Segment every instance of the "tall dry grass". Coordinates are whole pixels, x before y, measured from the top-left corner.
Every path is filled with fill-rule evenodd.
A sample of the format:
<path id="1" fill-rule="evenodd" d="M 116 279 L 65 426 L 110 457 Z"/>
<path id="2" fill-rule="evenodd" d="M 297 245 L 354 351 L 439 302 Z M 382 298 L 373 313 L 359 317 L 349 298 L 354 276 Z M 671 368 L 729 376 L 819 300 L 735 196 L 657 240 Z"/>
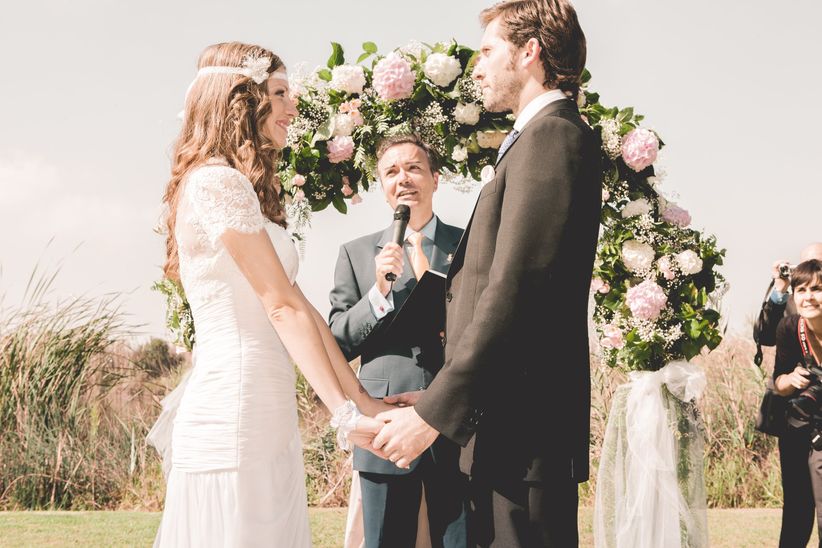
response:
<path id="1" fill-rule="evenodd" d="M 52 304 L 46 298 L 52 278 L 41 278 L 32 285 L 26 305 L 0 313 L 0 509 L 161 509 L 165 485 L 156 451 L 145 443 L 145 435 L 159 412 L 159 400 L 177 384 L 185 365 L 171 355 L 167 344 L 156 340 L 134 350 L 123 342 L 124 326 L 113 296 L 96 299 L 79 298 Z M 781 502 L 780 473 L 774 440 L 753 430 L 753 418 L 762 393 L 762 372 L 752 364 L 753 342 L 730 336 L 711 354 L 698 358 L 709 378 L 708 390 L 699 405 L 706 433 L 705 476 L 710 507 L 780 506 Z M 350 479 L 350 458 L 336 448 L 335 436 L 328 425 L 328 414 L 301 375 L 297 386 L 309 503 L 316 506 L 337 506 L 346 504 Z M 592 480 L 582 486 L 581 499 L 584 506 L 593 504 L 596 471 L 611 399 L 626 376 L 592 359 Z"/>

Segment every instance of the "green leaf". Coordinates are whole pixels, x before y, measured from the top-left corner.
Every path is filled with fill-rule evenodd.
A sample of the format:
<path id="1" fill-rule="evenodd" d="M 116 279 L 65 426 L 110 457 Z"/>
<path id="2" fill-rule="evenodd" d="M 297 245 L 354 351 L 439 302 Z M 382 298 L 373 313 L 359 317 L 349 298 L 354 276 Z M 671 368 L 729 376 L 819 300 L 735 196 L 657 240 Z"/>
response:
<path id="1" fill-rule="evenodd" d="M 699 354 L 701 347 L 698 343 L 690 340 L 684 340 L 682 346 L 682 350 L 686 360 L 690 360 Z"/>
<path id="2" fill-rule="evenodd" d="M 332 203 L 337 211 L 343 214 L 347 214 L 347 205 L 345 201 L 341 195 L 335 194 L 332 200 Z"/>
<path id="3" fill-rule="evenodd" d="M 338 43 L 332 41 L 332 53 L 328 60 L 327 64 L 328 68 L 332 69 L 337 66 L 344 64 L 344 54 L 342 46 Z"/>
<path id="4" fill-rule="evenodd" d="M 371 53 L 365 52 L 358 57 L 357 62 L 358 63 L 360 63 L 372 55 Z"/>
<path id="5" fill-rule="evenodd" d="M 332 123 L 330 119 L 328 119 L 321 125 L 317 129 L 313 138 L 312 137 L 311 147 L 315 146 L 318 141 L 324 141 L 328 140 L 331 136 L 332 132 Z"/>
<path id="6" fill-rule="evenodd" d="M 326 69 L 322 69 L 317 72 L 319 78 L 325 81 L 331 81 L 332 77 L 330 70 Z"/>
<path id="7" fill-rule="evenodd" d="M 364 52 L 368 53 L 369 54 L 373 54 L 377 53 L 377 47 L 375 43 L 373 42 L 367 41 L 369 42 L 364 42 L 362 45 Z"/>

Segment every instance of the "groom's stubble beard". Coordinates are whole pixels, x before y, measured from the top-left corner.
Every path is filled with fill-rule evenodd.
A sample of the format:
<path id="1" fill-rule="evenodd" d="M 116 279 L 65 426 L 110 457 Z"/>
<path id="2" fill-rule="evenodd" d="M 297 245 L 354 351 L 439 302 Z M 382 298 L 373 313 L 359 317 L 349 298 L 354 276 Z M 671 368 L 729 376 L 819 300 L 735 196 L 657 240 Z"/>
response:
<path id="1" fill-rule="evenodd" d="M 493 80 L 494 86 L 487 89 L 492 92 L 487 98 L 483 96 L 483 105 L 486 110 L 490 112 L 504 112 L 515 111 L 518 105 L 518 99 L 523 87 L 523 83 L 518 79 L 515 70 L 515 56 L 516 52 L 512 50 L 505 69 Z"/>

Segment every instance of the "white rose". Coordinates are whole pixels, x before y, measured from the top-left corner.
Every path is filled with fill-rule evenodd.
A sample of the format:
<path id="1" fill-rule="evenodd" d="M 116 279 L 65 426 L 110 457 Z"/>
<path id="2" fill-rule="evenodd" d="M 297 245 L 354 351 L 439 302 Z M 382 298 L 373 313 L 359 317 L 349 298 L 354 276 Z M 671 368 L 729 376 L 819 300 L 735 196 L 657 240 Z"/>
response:
<path id="1" fill-rule="evenodd" d="M 424 74 L 436 85 L 442 87 L 446 87 L 458 77 L 462 72 L 461 64 L 456 58 L 440 53 L 432 53 L 427 59 L 423 67 Z"/>
<path id="2" fill-rule="evenodd" d="M 333 136 L 350 136 L 355 128 L 356 124 L 354 119 L 350 114 L 341 113 L 334 116 L 334 123 Z"/>
<path id="3" fill-rule="evenodd" d="M 329 84 L 331 88 L 351 94 L 361 94 L 366 83 L 365 75 L 362 67 L 354 65 L 340 65 L 332 68 L 332 78 Z"/>
<path id="4" fill-rule="evenodd" d="M 454 110 L 454 118 L 458 123 L 466 125 L 474 125 L 478 123 L 480 117 L 481 109 L 479 105 L 475 103 L 467 103 L 469 104 L 458 103 Z"/>
<path id="5" fill-rule="evenodd" d="M 623 243 L 622 248 L 622 260 L 628 269 L 637 273 L 649 270 L 653 264 L 655 253 L 653 248 L 648 244 L 635 240 L 628 240 Z"/>
<path id="6" fill-rule="evenodd" d="M 634 200 L 625 205 L 621 212 L 622 218 L 627 218 L 647 214 L 652 210 L 651 204 L 645 199 L 640 199 Z"/>
<path id="7" fill-rule="evenodd" d="M 452 160 L 456 162 L 461 162 L 465 161 L 468 157 L 468 151 L 466 147 L 460 145 L 456 145 L 453 150 L 451 156 Z"/>
<path id="8" fill-rule="evenodd" d="M 700 273 L 703 267 L 703 260 L 692 250 L 685 250 L 675 256 L 676 263 L 679 265 L 681 271 L 685 274 L 690 275 Z"/>
<path id="9" fill-rule="evenodd" d="M 477 143 L 482 148 L 492 148 L 499 149 L 507 134 L 503 132 L 493 131 L 479 131 L 477 134 Z"/>

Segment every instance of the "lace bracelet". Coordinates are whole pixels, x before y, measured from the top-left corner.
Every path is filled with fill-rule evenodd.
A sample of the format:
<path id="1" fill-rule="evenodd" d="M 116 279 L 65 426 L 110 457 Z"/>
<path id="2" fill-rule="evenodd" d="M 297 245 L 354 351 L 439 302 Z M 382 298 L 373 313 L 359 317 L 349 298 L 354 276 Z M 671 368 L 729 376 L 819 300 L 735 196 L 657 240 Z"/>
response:
<path id="1" fill-rule="evenodd" d="M 345 403 L 337 407 L 333 412 L 330 423 L 331 427 L 337 429 L 337 441 L 341 449 L 348 451 L 350 450 L 350 444 L 348 440 L 348 436 L 356 427 L 358 421 L 363 415 L 351 400 L 347 400 Z"/>

